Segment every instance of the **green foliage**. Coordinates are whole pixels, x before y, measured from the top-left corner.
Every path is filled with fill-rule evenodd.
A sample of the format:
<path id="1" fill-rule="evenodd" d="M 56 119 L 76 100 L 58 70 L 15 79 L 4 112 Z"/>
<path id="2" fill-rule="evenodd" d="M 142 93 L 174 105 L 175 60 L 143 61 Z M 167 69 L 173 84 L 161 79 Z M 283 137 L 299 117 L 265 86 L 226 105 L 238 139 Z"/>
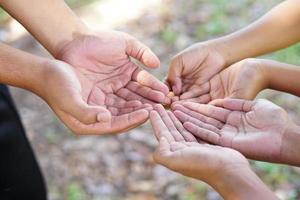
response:
<path id="1" fill-rule="evenodd" d="M 8 13 L 1 8 L 0 9 L 0 22 L 7 20 L 9 17 Z"/>
<path id="2" fill-rule="evenodd" d="M 166 27 L 163 31 L 162 29 L 161 37 L 163 41 L 170 45 L 173 45 L 176 41 L 177 37 L 177 33 L 169 27 Z"/>
<path id="3" fill-rule="evenodd" d="M 263 180 L 270 184 L 280 184 L 285 182 L 289 182 L 295 180 L 295 176 L 296 176 L 290 168 L 284 165 L 268 163 L 266 162 L 253 161 L 253 165 L 255 169 L 264 174 L 262 175 Z"/>
<path id="4" fill-rule="evenodd" d="M 78 185 L 74 183 L 73 183 L 69 185 L 67 189 L 67 195 L 66 200 L 85 200 L 86 194 L 85 194 L 83 189 Z"/>
<path id="5" fill-rule="evenodd" d="M 292 46 L 274 53 L 274 54 L 271 55 L 271 59 L 272 58 L 281 62 L 284 62 L 294 64 L 300 64 L 300 45 L 299 43 L 297 44 Z"/>
<path id="6" fill-rule="evenodd" d="M 93 2 L 97 0 L 65 0 L 65 1 L 69 6 L 74 7 L 79 7 Z"/>

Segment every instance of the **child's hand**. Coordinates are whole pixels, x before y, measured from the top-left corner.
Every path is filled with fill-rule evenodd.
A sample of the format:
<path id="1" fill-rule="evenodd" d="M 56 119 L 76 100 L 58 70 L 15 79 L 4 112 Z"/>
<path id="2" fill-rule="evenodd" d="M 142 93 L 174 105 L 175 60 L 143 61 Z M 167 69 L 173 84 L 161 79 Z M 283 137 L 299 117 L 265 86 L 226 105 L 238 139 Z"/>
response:
<path id="1" fill-rule="evenodd" d="M 300 163 L 299 153 L 291 151 L 287 153 L 287 149 L 292 149 L 289 145 L 289 141 L 285 139 L 290 135 L 290 128 L 294 127 L 286 112 L 276 105 L 266 100 L 251 101 L 235 99 L 220 99 L 212 102 L 219 107 L 211 105 L 199 104 L 190 102 L 186 102 L 181 105 L 179 103 L 173 106 L 175 116 L 184 123 L 184 127 L 196 136 L 205 141 L 218 145 L 232 148 L 239 151 L 247 157 L 250 158 L 259 160 L 275 162 L 290 162 L 289 160 L 292 156 L 296 156 L 298 160 L 294 160 L 292 163 Z"/>
<path id="2" fill-rule="evenodd" d="M 150 120 L 156 136 L 160 143 L 159 147 L 154 155 L 154 159 L 159 163 L 173 170 L 188 176 L 202 180 L 209 183 L 220 178 L 221 174 L 227 170 L 232 171 L 233 167 L 236 171 L 240 168 L 248 168 L 248 162 L 240 153 L 232 149 L 197 142 L 193 136 L 189 133 L 185 132 L 184 128 L 179 125 L 170 111 L 166 112 L 160 104 L 150 113 Z"/>
<path id="3" fill-rule="evenodd" d="M 174 125 L 172 122 L 174 116 L 170 115 L 161 107 L 156 107 L 156 111 L 151 111 L 150 118 L 155 134 L 159 141 L 159 146 L 156 150 L 154 156 L 154 160 L 158 163 L 186 176 L 192 177 L 206 182 L 219 192 L 222 197 L 227 200 L 236 199 L 277 199 L 271 192 L 250 169 L 248 162 L 242 154 L 232 149 L 203 143 L 204 142 L 189 141 L 184 134 L 180 136 L 183 132 L 182 127 L 176 125 L 176 119 Z"/>
<path id="4" fill-rule="evenodd" d="M 166 79 L 166 81 L 176 96 L 185 97 L 185 96 L 196 97 L 199 86 L 205 83 L 213 77 L 216 74 L 220 72 L 226 65 L 225 57 L 215 44 L 211 42 L 206 42 L 193 45 L 181 52 L 172 59 Z M 188 95 L 193 93 L 197 93 L 195 95 Z"/>
<path id="5" fill-rule="evenodd" d="M 181 96 L 180 100 L 190 101 L 200 103 L 207 103 L 215 99 L 228 98 L 226 97 L 233 98 L 252 99 L 256 97 L 257 94 L 268 86 L 268 82 L 267 78 L 264 73 L 263 67 L 259 59 L 247 59 L 242 61 L 241 61 L 234 64 L 213 76 L 210 80 L 202 84 L 190 91 Z"/>

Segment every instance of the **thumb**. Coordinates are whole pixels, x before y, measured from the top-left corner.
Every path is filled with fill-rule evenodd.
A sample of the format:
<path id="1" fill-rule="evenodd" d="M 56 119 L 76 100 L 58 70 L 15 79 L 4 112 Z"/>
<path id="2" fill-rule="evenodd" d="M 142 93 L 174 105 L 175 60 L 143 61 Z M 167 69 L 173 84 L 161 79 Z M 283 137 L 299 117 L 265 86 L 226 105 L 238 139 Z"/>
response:
<path id="1" fill-rule="evenodd" d="M 81 99 L 77 99 L 71 103 L 68 103 L 68 107 L 67 105 L 64 110 L 75 118 L 81 122 L 85 124 L 90 124 L 99 122 L 106 123 L 104 122 L 109 122 L 111 119 L 111 113 L 106 108 L 99 106 L 93 106 L 89 105 Z"/>
<path id="2" fill-rule="evenodd" d="M 145 45 L 134 38 L 130 36 L 129 35 L 126 41 L 126 54 L 136 59 L 142 63 L 146 66 L 150 68 L 154 68 L 159 67 L 160 63 L 159 59 L 158 58 L 150 49 L 150 48 Z"/>
<path id="3" fill-rule="evenodd" d="M 182 90 L 182 85 L 181 76 L 183 67 L 179 61 L 180 60 L 179 57 L 174 57 L 176 58 L 173 58 L 169 66 L 169 68 L 166 80 L 169 83 L 170 87 L 176 96 L 178 96 L 181 94 Z"/>
<path id="4" fill-rule="evenodd" d="M 159 145 L 156 150 L 153 157 L 155 161 L 156 162 L 160 164 L 165 164 L 170 156 L 171 154 L 171 150 L 170 145 L 166 138 L 164 137 L 160 137 L 159 141 Z"/>

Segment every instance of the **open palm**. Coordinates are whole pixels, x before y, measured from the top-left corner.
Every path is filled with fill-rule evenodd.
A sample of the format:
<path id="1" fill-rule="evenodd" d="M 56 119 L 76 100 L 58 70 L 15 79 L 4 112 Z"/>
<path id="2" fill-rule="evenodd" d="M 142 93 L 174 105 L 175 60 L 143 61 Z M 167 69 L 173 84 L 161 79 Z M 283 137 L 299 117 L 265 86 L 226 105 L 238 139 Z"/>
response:
<path id="1" fill-rule="evenodd" d="M 188 48 L 181 52 L 172 59 L 169 69 L 166 81 L 170 86 L 174 93 L 182 99 L 194 98 L 199 96 L 198 92 L 198 88 L 212 78 L 216 74 L 222 70 L 225 66 L 225 60 L 221 54 L 211 45 L 204 43 L 198 43 Z"/>
<path id="2" fill-rule="evenodd" d="M 125 33 L 115 32 L 102 32 L 98 35 L 83 35 L 78 37 L 64 46 L 57 57 L 62 60 L 74 66 L 74 70 L 82 86 L 82 94 L 83 98 L 88 104 L 102 106 L 110 111 L 113 116 L 110 125 L 105 128 L 105 132 L 113 132 L 120 131 L 120 123 L 127 125 L 122 127 L 124 130 L 136 126 L 137 123 L 132 124 L 132 121 L 143 123 L 145 120 L 145 112 L 143 103 L 153 104 L 158 102 L 167 104 L 171 102 L 166 96 L 169 90 L 166 86 L 144 70 L 143 70 L 130 59 L 130 55 L 140 61 L 145 65 L 153 68 L 159 66 L 159 59 L 144 45 Z"/>
<path id="3" fill-rule="evenodd" d="M 200 85 L 192 91 L 191 91 L 181 99 L 186 99 L 186 101 L 189 101 L 201 103 L 207 103 L 211 101 L 216 99 L 227 98 L 238 98 L 250 100 L 256 97 L 257 94 L 262 90 L 266 88 L 266 79 L 264 78 L 264 74 L 258 59 L 247 59 L 236 63 L 216 74 L 208 81 Z"/>
<path id="4" fill-rule="evenodd" d="M 287 114 L 284 110 L 272 103 L 266 100 L 251 101 L 235 99 L 223 99 L 214 102 L 220 107 L 218 107 L 211 105 L 199 104 L 190 102 L 186 102 L 181 105 L 174 106 L 174 113 L 176 117 L 183 122 L 186 129 L 203 140 L 218 145 L 235 149 L 239 151 L 249 158 L 260 160 L 276 162 L 280 156 L 282 148 L 283 138 L 286 129 L 290 122 Z"/>
<path id="5" fill-rule="evenodd" d="M 198 142 L 181 126 L 177 123 L 177 119 L 169 111 L 165 111 L 163 107 L 157 105 L 154 110 L 150 114 L 150 119 L 155 135 L 159 141 L 159 146 L 154 154 L 154 158 L 156 162 L 184 175 L 196 178 L 204 181 L 210 184 L 213 184 L 212 180 L 216 180 L 220 181 L 220 175 L 225 173 L 227 170 L 232 172 L 233 167 L 238 172 L 239 168 L 248 167 L 248 162 L 240 153 L 232 149 L 208 144 L 202 142 Z"/>

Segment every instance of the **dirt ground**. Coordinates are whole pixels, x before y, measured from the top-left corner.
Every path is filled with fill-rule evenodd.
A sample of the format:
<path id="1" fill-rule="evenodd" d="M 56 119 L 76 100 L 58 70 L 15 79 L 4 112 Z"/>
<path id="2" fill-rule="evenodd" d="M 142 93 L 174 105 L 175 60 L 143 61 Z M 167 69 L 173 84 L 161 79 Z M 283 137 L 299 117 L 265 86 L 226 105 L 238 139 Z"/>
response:
<path id="1" fill-rule="evenodd" d="M 11 88 L 12 93 L 18 107 L 28 134 L 37 156 L 47 183 L 50 200 L 124 200 L 194 200 L 199 199 L 216 200 L 221 198 L 216 192 L 204 183 L 181 176 L 153 163 L 151 155 L 157 144 L 148 123 L 126 133 L 109 136 L 74 136 L 56 117 L 46 104 L 38 97 L 22 89 Z M 177 53 L 193 43 L 220 36 L 243 27 L 256 19 L 276 4 L 280 0 L 235 0 L 231 1 L 219 0 L 157 0 L 145 1 L 103 0 L 84 5 L 76 6 L 75 12 L 87 22 L 91 27 L 96 29 L 103 28 L 114 29 L 128 32 L 148 45 L 158 56 L 161 60 L 161 67 L 151 72 L 161 79 L 165 76 L 170 58 Z M 260 162 L 252 162 L 253 168 L 268 185 L 283 199 L 300 199 L 300 172 L 298 168 Z M 298 122 L 300 108 L 299 99 L 293 96 L 272 91 L 266 91 L 258 96 L 267 98 L 287 109 L 292 117 Z M 39 55 L 49 56 L 41 46 L 31 37 L 27 33 L 8 42 L 14 46 Z M 269 58 L 300 64 L 300 48 L 294 47 L 285 52 L 269 55 Z M 8 40 L 6 35 L 15 31 L 10 28 L 3 26 L 0 36 L 4 40 Z"/>

